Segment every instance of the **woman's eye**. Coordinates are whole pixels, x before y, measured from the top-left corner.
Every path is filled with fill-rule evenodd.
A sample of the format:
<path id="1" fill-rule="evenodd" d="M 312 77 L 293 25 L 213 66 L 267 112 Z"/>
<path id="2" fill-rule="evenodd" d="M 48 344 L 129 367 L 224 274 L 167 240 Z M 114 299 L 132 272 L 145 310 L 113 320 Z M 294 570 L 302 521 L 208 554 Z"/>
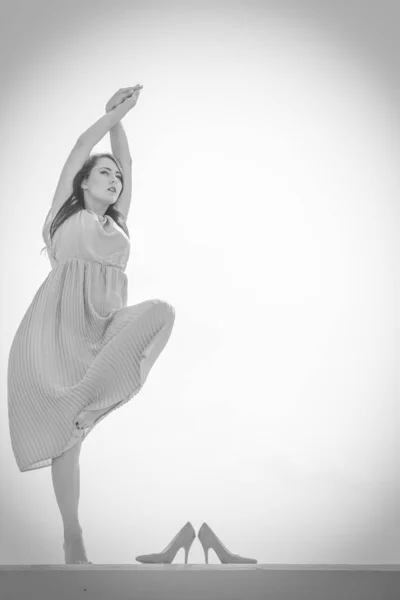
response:
<path id="1" fill-rule="evenodd" d="M 108 176 L 108 171 L 103 170 L 102 169 L 101 174 L 107 174 Z M 121 175 L 117 175 L 117 178 L 121 181 L 122 181 L 122 177 Z"/>

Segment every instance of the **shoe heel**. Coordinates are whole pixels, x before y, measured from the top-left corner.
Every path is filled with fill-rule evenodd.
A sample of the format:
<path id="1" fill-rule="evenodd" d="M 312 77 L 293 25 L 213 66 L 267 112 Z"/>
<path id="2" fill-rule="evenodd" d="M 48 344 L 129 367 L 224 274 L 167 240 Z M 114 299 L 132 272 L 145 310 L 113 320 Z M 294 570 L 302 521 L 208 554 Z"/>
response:
<path id="1" fill-rule="evenodd" d="M 184 544 L 178 548 L 177 551 L 179 551 L 180 547 L 183 547 L 185 552 L 185 564 L 189 563 L 188 562 L 188 557 L 190 549 L 196 536 L 195 532 L 193 530 L 193 537 Z"/>
<path id="2" fill-rule="evenodd" d="M 205 556 L 205 563 L 208 564 L 208 555 L 209 549 L 211 546 L 207 544 L 205 540 L 201 538 L 199 534 L 198 536 L 197 536 L 203 548 L 203 549 Z"/>
<path id="3" fill-rule="evenodd" d="M 185 554 L 185 564 L 189 563 L 188 562 L 188 557 L 189 553 L 193 540 L 188 544 L 189 545 L 184 546 Z"/>

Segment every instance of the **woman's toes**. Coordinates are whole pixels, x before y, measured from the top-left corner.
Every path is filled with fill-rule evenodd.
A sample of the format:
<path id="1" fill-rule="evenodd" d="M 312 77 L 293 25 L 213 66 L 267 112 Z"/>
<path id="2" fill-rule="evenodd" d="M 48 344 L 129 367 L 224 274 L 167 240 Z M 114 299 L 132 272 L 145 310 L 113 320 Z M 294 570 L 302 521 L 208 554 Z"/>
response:
<path id="1" fill-rule="evenodd" d="M 77 428 L 79 429 L 83 429 L 86 424 L 85 423 L 85 413 L 81 413 L 75 420 L 74 422 Z"/>
<path id="2" fill-rule="evenodd" d="M 78 429 L 84 429 L 85 427 L 89 427 L 93 426 L 97 419 L 101 416 L 106 412 L 110 410 L 110 407 L 106 407 L 106 408 L 94 411 L 84 411 L 78 415 L 74 422 Z"/>

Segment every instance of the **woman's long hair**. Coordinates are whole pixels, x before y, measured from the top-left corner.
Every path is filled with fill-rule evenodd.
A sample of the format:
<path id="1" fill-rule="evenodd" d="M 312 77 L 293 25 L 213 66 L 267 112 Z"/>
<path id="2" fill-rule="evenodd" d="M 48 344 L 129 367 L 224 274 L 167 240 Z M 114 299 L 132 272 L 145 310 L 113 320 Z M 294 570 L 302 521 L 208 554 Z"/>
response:
<path id="1" fill-rule="evenodd" d="M 111 153 L 99 153 L 90 155 L 73 179 L 73 192 L 61 206 L 52 222 L 50 229 L 50 240 L 52 240 L 56 230 L 66 220 L 74 214 L 85 209 L 84 200 L 84 193 L 81 187 L 82 182 L 90 175 L 91 171 L 101 157 L 107 157 L 115 162 L 122 174 L 122 187 L 121 192 L 122 194 L 124 183 L 122 166 L 116 158 Z M 105 214 L 110 216 L 123 230 L 129 238 L 129 233 L 124 216 L 111 204 L 108 208 Z M 45 245 L 41 252 L 46 249 Z"/>

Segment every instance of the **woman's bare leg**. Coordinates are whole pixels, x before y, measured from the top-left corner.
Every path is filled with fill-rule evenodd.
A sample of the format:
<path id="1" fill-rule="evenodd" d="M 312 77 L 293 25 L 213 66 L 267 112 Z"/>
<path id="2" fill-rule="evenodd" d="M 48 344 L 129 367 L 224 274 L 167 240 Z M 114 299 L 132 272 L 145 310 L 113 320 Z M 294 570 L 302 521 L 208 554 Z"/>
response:
<path id="1" fill-rule="evenodd" d="M 81 439 L 71 448 L 60 456 L 53 459 L 51 467 L 53 484 L 57 502 L 62 516 L 64 530 L 65 552 L 66 563 L 74 563 L 78 561 L 87 561 L 86 553 L 82 537 L 82 529 L 79 522 L 78 509 L 80 490 L 80 474 L 79 457 L 82 443 Z"/>

